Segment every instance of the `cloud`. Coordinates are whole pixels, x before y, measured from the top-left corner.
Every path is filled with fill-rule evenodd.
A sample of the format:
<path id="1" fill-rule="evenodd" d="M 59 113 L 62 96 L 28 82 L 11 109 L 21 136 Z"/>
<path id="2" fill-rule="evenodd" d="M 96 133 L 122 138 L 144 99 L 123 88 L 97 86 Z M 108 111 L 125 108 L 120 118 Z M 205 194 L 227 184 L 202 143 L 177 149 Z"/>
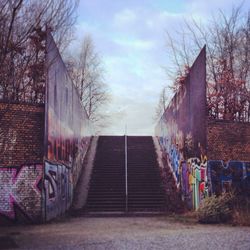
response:
<path id="1" fill-rule="evenodd" d="M 186 8 L 187 12 L 191 12 L 200 13 L 201 15 L 205 14 L 207 17 L 207 15 L 211 15 L 212 12 L 217 12 L 219 8 L 226 12 L 228 11 L 230 12 L 232 7 L 234 6 L 238 6 L 239 4 L 243 3 L 243 1 L 235 0 L 219 0 L 221 1 L 215 0 L 204 1 L 196 0 L 190 0 L 186 6 Z M 249 1 L 245 1 L 245 3 L 247 2 Z"/>
<path id="2" fill-rule="evenodd" d="M 121 97 L 116 97 L 113 101 L 112 107 L 118 107 L 118 113 L 115 109 L 111 111 L 111 118 L 112 122 L 110 126 L 103 131 L 104 134 L 118 134 L 122 135 L 125 131 L 125 126 L 127 126 L 127 133 L 130 135 L 153 135 L 154 127 L 154 122 L 151 115 L 154 111 L 154 106 L 149 102 L 145 102 L 145 100 L 140 99 L 136 99 L 126 96 Z M 144 112 L 147 111 L 147 114 Z M 133 112 L 130 111 L 133 110 Z"/>
<path id="3" fill-rule="evenodd" d="M 102 133 L 111 134 L 124 134 L 125 123 L 127 125 L 129 134 L 152 134 L 154 130 L 153 117 L 158 100 L 159 94 L 163 86 L 170 84 L 161 66 L 171 67 L 170 55 L 166 54 L 165 41 L 165 32 L 167 31 L 174 36 L 176 32 L 180 31 L 183 26 L 184 19 L 190 19 L 191 17 L 198 21 L 207 22 L 209 16 L 219 8 L 229 12 L 233 4 L 238 4 L 239 0 L 213 0 L 207 1 L 203 0 L 177 0 L 173 1 L 157 0 L 125 0 L 127 1 L 119 0 L 115 1 L 105 0 L 80 0 L 79 18 L 77 32 L 79 38 L 87 33 L 91 33 L 95 42 L 97 51 L 101 53 L 107 73 L 106 80 L 109 86 L 112 97 L 112 101 L 105 111 L 111 116 L 111 125 Z M 245 6 L 249 9 L 250 1 L 245 1 Z M 74 46 L 74 52 L 77 53 L 78 44 Z"/>
<path id="4" fill-rule="evenodd" d="M 113 21 L 115 26 L 120 27 L 126 25 L 130 25 L 134 23 L 136 21 L 137 17 L 136 13 L 133 11 L 129 9 L 125 9 L 119 12 L 114 15 L 114 21 Z"/>
<path id="5" fill-rule="evenodd" d="M 130 47 L 128 48 L 143 50 L 148 50 L 152 49 L 155 45 L 153 41 L 147 40 L 137 39 L 119 38 L 115 38 L 114 41 L 117 44 L 121 46 L 123 46 L 127 48 Z"/>
<path id="6" fill-rule="evenodd" d="M 111 90 L 112 102 L 104 112 L 108 113 L 111 117 L 111 125 L 102 132 L 109 134 L 120 134 L 124 132 L 125 123 L 127 124 L 129 134 L 152 134 L 154 130 L 153 119 L 155 108 L 158 102 L 158 97 L 162 87 L 166 81 L 165 74 L 161 67 L 166 64 L 168 59 L 164 53 L 164 27 L 168 26 L 174 29 L 175 20 L 180 19 L 179 14 L 172 14 L 162 10 L 158 11 L 143 5 L 142 6 L 133 8 L 122 8 L 118 11 L 109 13 L 107 20 L 103 23 L 103 16 L 100 22 L 99 15 L 90 23 L 89 16 L 78 24 L 79 37 L 86 33 L 92 33 L 93 38 L 98 49 L 101 53 L 106 67 L 107 75 L 106 79 Z"/>

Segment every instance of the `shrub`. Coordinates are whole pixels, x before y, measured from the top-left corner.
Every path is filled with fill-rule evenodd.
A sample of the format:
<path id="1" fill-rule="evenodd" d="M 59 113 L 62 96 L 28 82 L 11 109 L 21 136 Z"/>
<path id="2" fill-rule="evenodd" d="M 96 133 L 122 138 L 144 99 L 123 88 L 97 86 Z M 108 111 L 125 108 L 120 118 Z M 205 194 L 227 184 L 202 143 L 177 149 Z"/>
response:
<path id="1" fill-rule="evenodd" d="M 225 222 L 229 221 L 232 217 L 233 212 L 233 208 L 234 194 L 232 193 L 223 193 L 222 195 L 218 196 L 213 195 L 204 199 L 201 204 L 197 211 L 198 218 L 199 222 L 204 223 L 218 223 Z"/>

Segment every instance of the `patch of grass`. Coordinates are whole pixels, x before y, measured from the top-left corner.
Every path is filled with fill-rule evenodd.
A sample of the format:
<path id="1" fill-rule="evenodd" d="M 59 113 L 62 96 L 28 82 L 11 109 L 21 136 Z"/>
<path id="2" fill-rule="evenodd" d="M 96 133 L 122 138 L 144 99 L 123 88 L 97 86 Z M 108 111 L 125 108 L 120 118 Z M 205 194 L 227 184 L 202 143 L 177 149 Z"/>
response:
<path id="1" fill-rule="evenodd" d="M 178 222 L 186 224 L 196 224 L 197 222 L 197 216 L 196 212 L 192 211 L 188 212 L 179 214 L 181 213 L 174 214 L 176 213 L 174 213 L 172 214 L 167 216 L 167 219 L 171 221 Z"/>
<path id="2" fill-rule="evenodd" d="M 234 200 L 234 204 L 233 208 L 234 208 L 232 221 L 234 225 L 246 226 L 250 226 L 250 197 L 247 195 L 241 195 L 243 194 L 236 196 Z"/>
<path id="3" fill-rule="evenodd" d="M 250 226 L 250 211 L 245 211 L 239 210 L 241 211 L 235 211 L 233 215 L 233 225 L 246 226 Z"/>
<path id="4" fill-rule="evenodd" d="M 219 196 L 213 195 L 204 199 L 201 204 L 197 211 L 190 211 L 183 213 L 176 213 L 168 214 L 166 217 L 167 220 L 186 224 L 195 224 L 198 222 L 206 224 L 225 223 L 230 224 L 236 226 L 250 226 L 250 197 L 249 193 L 232 191 L 227 193 L 223 193 Z"/>
<path id="5" fill-rule="evenodd" d="M 213 195 L 204 199 L 197 212 L 198 221 L 201 223 L 230 223 L 233 225 L 250 226 L 250 198 L 247 194 L 243 193 L 235 192 L 227 192 L 229 193 L 224 193 L 218 196 Z"/>

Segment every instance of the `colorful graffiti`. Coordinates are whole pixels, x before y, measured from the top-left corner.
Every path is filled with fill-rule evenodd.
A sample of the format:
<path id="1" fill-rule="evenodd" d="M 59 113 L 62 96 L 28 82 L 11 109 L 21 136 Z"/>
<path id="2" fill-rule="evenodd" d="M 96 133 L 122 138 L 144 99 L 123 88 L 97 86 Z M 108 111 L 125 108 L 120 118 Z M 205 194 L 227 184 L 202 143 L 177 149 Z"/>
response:
<path id="1" fill-rule="evenodd" d="M 205 157 L 205 159 L 197 158 L 192 158 L 188 160 L 186 165 L 184 169 L 184 171 L 182 167 L 182 175 L 181 186 L 183 193 L 187 195 L 186 200 L 190 202 L 189 203 L 190 208 L 198 209 L 200 203 L 204 198 L 208 196 L 208 192 L 207 171 L 207 161 Z M 182 166 L 183 167 L 183 163 Z"/>
<path id="2" fill-rule="evenodd" d="M 72 175 L 70 169 L 63 165 L 57 164 L 52 164 L 46 161 L 45 164 L 45 178 L 44 182 L 45 192 L 45 220 L 47 221 L 60 215 L 64 214 L 66 210 L 70 207 L 73 197 L 73 188 Z"/>
<path id="3" fill-rule="evenodd" d="M 177 187 L 181 190 L 182 194 L 183 201 L 187 201 L 186 202 L 189 208 L 197 209 L 201 201 L 209 194 L 208 189 L 208 180 L 207 163 L 207 159 L 206 155 L 201 154 L 200 157 L 195 157 L 187 159 L 184 158 L 184 154 L 178 149 L 178 145 L 174 145 L 170 146 L 170 152 L 166 151 L 166 146 L 167 145 L 163 144 L 162 148 L 168 160 L 168 165 L 171 169 L 176 182 Z M 162 138 L 159 140 L 161 145 L 164 140 Z"/>
<path id="4" fill-rule="evenodd" d="M 191 68 L 189 73 L 179 90 L 171 100 L 163 115 L 157 125 L 155 130 L 155 134 L 159 141 L 166 159 L 175 179 L 177 187 L 182 191 L 182 197 L 190 207 L 196 209 L 201 201 L 207 194 L 207 172 L 206 143 L 206 51 L 204 46 Z"/>
<path id="5" fill-rule="evenodd" d="M 230 161 L 226 163 L 220 160 L 212 160 L 208 162 L 208 173 L 210 188 L 210 193 L 218 195 L 222 193 L 222 192 L 226 192 L 230 190 L 242 191 L 245 193 L 250 194 L 250 162 L 236 161 Z"/>
<path id="6" fill-rule="evenodd" d="M 33 164 L 31 165 L 25 165 L 18 167 L 0 167 L 0 214 L 10 219 L 15 220 L 17 219 L 16 215 L 16 211 L 19 210 L 28 220 L 37 222 L 41 220 L 41 212 L 42 192 L 41 188 L 42 184 L 42 177 L 43 169 L 42 164 Z"/>

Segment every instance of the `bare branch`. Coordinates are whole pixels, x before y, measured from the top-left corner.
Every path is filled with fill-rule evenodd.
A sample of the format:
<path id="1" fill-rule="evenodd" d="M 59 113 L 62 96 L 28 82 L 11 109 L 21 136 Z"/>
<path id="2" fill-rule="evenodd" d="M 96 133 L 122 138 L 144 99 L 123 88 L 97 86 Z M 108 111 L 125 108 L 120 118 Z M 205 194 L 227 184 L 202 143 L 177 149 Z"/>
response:
<path id="1" fill-rule="evenodd" d="M 237 121 L 249 121 L 250 107 L 250 11 L 243 13 L 243 3 L 232 10 L 231 14 L 227 15 L 220 9 L 217 15 L 212 17 L 208 25 L 203 25 L 197 22 L 194 18 L 190 21 L 185 20 L 185 27 L 178 35 L 179 39 L 175 39 L 167 32 L 168 48 L 173 57 L 176 68 L 175 73 L 176 79 L 171 87 L 176 91 L 179 89 L 178 85 L 182 84 L 181 78 L 185 75 L 184 71 L 185 65 L 189 67 L 189 62 L 194 60 L 194 51 L 200 50 L 204 43 L 207 45 L 207 102 L 209 115 L 216 119 L 229 119 Z M 190 33 L 189 40 L 187 35 L 186 30 Z"/>

